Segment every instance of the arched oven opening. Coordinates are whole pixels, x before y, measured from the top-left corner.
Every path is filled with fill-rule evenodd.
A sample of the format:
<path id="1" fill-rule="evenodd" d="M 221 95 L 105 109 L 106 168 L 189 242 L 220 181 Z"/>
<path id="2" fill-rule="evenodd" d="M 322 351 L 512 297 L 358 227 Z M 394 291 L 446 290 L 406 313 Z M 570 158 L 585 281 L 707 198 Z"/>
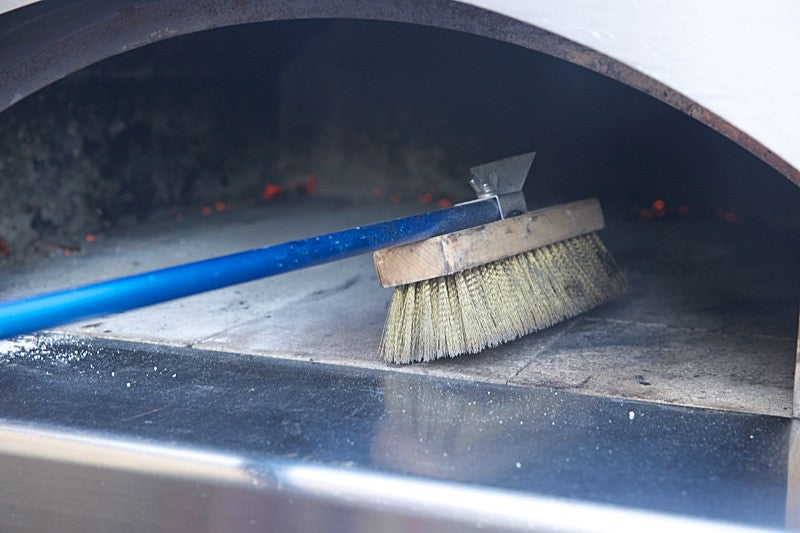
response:
<path id="1" fill-rule="evenodd" d="M 525 192 L 530 207 L 538 207 L 594 196 L 600 199 L 607 219 L 602 237 L 629 278 L 630 291 L 618 300 L 565 323 L 485 353 L 402 370 L 522 386 L 549 386 L 589 394 L 791 417 L 797 323 L 799 194 L 795 185 L 731 141 L 676 110 L 618 82 L 552 57 L 489 39 L 429 27 L 373 21 L 309 20 L 242 25 L 169 39 L 92 65 L 30 96 L 0 114 L 0 199 L 0 267 L 3 273 L 2 298 L 13 298 L 449 205 L 470 199 L 468 167 L 530 150 L 538 152 Z M 383 368 L 375 355 L 390 292 L 378 288 L 368 256 L 119 315 L 62 327 L 68 334 Z"/>

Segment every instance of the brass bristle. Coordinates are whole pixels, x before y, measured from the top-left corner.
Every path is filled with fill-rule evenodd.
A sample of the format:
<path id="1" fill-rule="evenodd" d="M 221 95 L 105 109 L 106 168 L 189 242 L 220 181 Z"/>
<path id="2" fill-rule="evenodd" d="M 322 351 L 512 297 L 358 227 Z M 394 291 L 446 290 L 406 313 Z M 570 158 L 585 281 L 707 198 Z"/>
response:
<path id="1" fill-rule="evenodd" d="M 447 276 L 397 287 L 394 290 L 379 350 L 385 362 L 400 364 L 432 360 L 480 351 L 547 327 L 586 311 L 619 295 L 625 290 L 626 280 L 597 234 L 590 233 Z"/>

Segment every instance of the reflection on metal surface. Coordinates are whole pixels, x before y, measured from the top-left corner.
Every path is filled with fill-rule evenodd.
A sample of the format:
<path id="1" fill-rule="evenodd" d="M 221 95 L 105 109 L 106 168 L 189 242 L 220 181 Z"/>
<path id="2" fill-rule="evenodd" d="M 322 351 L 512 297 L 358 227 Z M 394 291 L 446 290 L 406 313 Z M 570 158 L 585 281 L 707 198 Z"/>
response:
<path id="1" fill-rule="evenodd" d="M 605 532 L 632 531 L 654 528 L 671 531 L 758 531 L 754 528 L 593 503 L 534 495 L 525 493 L 371 470 L 260 458 L 247 463 L 232 455 L 82 435 L 42 428 L 7 425 L 0 428 L 0 464 L 6 472 L 10 465 L 18 465 L 28 481 L 15 486 L 14 493 L 31 503 L 12 507 L 15 520 L 3 522 L 10 532 L 21 525 L 60 523 L 61 531 L 80 530 L 60 521 L 62 516 L 77 512 L 92 528 L 101 529 L 123 523 L 126 529 L 143 530 L 152 525 L 174 525 L 184 519 L 179 513 L 189 511 L 200 516 L 203 530 L 214 531 L 214 524 L 227 526 L 237 520 L 279 532 L 279 524 L 292 523 L 297 530 L 372 531 L 393 523 L 402 528 L 419 523 L 427 527 L 474 528 L 491 531 L 560 530 Z M 137 516 L 136 508 L 155 500 L 164 499 L 145 520 Z M 198 498 L 212 507 L 204 510 L 185 506 Z M 344 512 L 350 518 L 331 527 L 331 518 Z M 45 512 L 34 517 L 28 514 L 49 500 Z M 0 509 L 8 509 L 8 499 L 0 499 Z M 59 480 L 48 488 L 41 484 L 48 480 Z M 115 511 L 105 514 L 98 509 L 107 507 Z M 275 504 L 284 499 L 289 505 Z"/>
<path id="2" fill-rule="evenodd" d="M 246 484 L 211 478 L 203 465 L 178 473 L 149 470 L 109 467 L 89 453 L 78 460 L 69 453 L 60 458 L 50 454 L 46 459 L 28 454 L 17 455 L 0 452 L 0 469 L 4 482 L 0 486 L 0 513 L 3 531 L 50 531 L 71 532 L 116 530 L 133 531 L 311 531 L 352 532 L 432 530 L 449 532 L 476 529 L 483 531 L 558 530 L 585 531 L 639 531 L 646 528 L 673 531 L 753 531 L 757 529 L 645 511 L 448 482 L 404 476 L 378 471 L 261 458 L 247 464 L 250 471 L 263 473 L 258 482 Z M 48 444 L 57 447 L 75 437 L 68 434 L 29 428 L 20 431 L 48 434 Z M 208 462 L 209 457 L 184 448 L 177 449 L 187 465 Z M 150 463 L 154 446 L 128 450 L 129 459 Z"/>
<path id="3" fill-rule="evenodd" d="M 372 461 L 381 468 L 437 479 L 474 483 L 478 479 L 504 479 L 502 488 L 517 487 L 518 482 L 535 478 L 536 490 L 551 494 L 564 494 L 554 487 L 573 487 L 572 496 L 604 502 L 621 502 L 638 507 L 638 503 L 658 501 L 667 508 L 679 501 L 688 508 L 702 501 L 709 504 L 715 489 L 698 489 L 697 485 L 715 479 L 734 492 L 750 483 L 745 478 L 766 473 L 761 467 L 745 468 L 750 474 L 735 474 L 730 458 L 762 438 L 758 429 L 740 431 L 750 425 L 740 415 L 730 414 L 730 422 L 746 424 L 738 429 L 733 426 L 723 429 L 712 422 L 686 419 L 676 425 L 682 410 L 655 407 L 652 412 L 638 406 L 624 412 L 627 424 L 618 424 L 617 412 L 604 410 L 600 399 L 588 400 L 584 408 L 577 408 L 569 394 L 553 391 L 549 394 L 509 394 L 492 387 L 476 387 L 470 391 L 427 380 L 403 381 L 388 373 L 383 381 L 385 413 L 372 441 Z M 707 455 L 701 451 L 718 429 L 728 434 L 730 448 Z M 762 447 L 762 458 L 774 467 L 782 462 L 782 451 L 774 455 Z M 765 494 L 754 488 L 740 503 L 746 507 Z M 468 501 L 469 497 L 452 495 L 436 497 L 429 495 L 431 501 Z M 739 512 L 732 507 L 715 517 L 730 519 Z M 728 464 L 718 469 L 712 464 L 721 459 Z M 468 467 L 452 458 L 469 458 Z M 720 415 L 709 410 L 708 416 Z"/>
<path id="4" fill-rule="evenodd" d="M 126 471 L 141 474 L 194 479 L 206 479 L 224 483 L 255 483 L 256 479 L 242 468 L 243 462 L 236 456 L 181 447 L 159 445 L 137 442 L 132 440 L 105 438 L 89 434 L 78 434 L 3 423 L 0 427 L 0 454 L 49 461 Z"/>
<path id="5" fill-rule="evenodd" d="M 368 472 L 307 465 L 297 465 L 284 468 L 281 475 L 289 487 L 296 487 L 306 492 L 369 507 L 417 515 L 428 515 L 481 528 L 500 528 L 513 530 L 610 532 L 658 530 L 687 532 L 752 531 L 756 529 L 602 505 L 528 495 L 493 489 L 480 488 L 422 479 L 418 479 Z"/>
<path id="6" fill-rule="evenodd" d="M 0 440 L 0 516 L 16 516 L 2 530 L 165 530 L 171 527 L 194 531 L 256 529 L 267 520 L 275 531 L 330 529 L 329 525 L 352 531 L 405 531 L 422 528 L 456 531 L 479 522 L 498 528 L 540 526 L 571 516 L 594 520 L 625 507 L 620 528 L 630 516 L 687 516 L 699 520 L 721 520 L 763 527 L 783 526 L 786 513 L 789 419 L 675 407 L 576 395 L 554 389 L 513 387 L 385 371 L 290 361 L 170 347 L 93 340 L 74 345 L 78 337 L 52 344 L 48 354 L 21 355 L 0 362 L 0 409 L 5 421 Z M 547 507 L 552 514 L 530 518 L 528 511 Z"/>
<path id="7" fill-rule="evenodd" d="M 531 455 L 546 456 L 569 440 L 575 428 L 594 423 L 589 411 L 569 411 L 569 424 L 563 424 L 560 414 L 566 414 L 558 394 L 533 397 L 526 395 L 503 395 L 489 389 L 474 395 L 454 390 L 423 380 L 412 383 L 395 379 L 389 374 L 383 381 L 385 416 L 373 440 L 372 457 L 377 464 L 396 470 L 443 479 L 471 481 L 477 478 L 524 475 L 531 465 L 526 459 Z M 544 431 L 528 442 L 515 442 L 514 435 L 529 428 L 538 418 L 548 424 L 551 416 L 553 424 L 557 419 L 562 429 L 556 433 Z M 461 456 L 473 457 L 469 469 L 456 468 L 450 458 Z M 476 451 L 496 449 L 499 453 L 485 453 L 477 456 Z M 458 423 L 442 423 L 446 420 Z"/>

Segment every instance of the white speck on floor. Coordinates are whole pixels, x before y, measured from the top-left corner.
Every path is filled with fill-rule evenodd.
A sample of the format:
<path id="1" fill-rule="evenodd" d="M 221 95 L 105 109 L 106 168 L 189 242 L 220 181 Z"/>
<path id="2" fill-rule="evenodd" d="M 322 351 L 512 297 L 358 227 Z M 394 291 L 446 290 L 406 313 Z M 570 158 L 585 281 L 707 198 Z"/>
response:
<path id="1" fill-rule="evenodd" d="M 9 362 L 19 358 L 23 358 L 33 361 L 57 364 L 64 364 L 82 360 L 93 352 L 89 341 L 63 334 L 49 334 L 25 335 L 10 339 L 0 341 L 0 363 Z M 69 344 L 69 350 L 60 349 L 64 344 Z"/>
<path id="2" fill-rule="evenodd" d="M 0 340 L 0 355 L 9 355 L 14 356 L 21 352 L 33 350 L 37 348 L 36 338 L 31 336 L 24 336 L 9 340 Z"/>

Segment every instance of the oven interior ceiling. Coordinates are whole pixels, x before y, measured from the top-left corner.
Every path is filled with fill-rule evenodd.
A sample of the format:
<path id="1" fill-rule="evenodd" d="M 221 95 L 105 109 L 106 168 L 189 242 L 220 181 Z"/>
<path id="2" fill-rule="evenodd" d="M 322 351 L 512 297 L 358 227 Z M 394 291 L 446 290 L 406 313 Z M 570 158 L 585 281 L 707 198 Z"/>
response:
<path id="1" fill-rule="evenodd" d="M 471 198 L 466 179 L 468 167 L 530 150 L 538 151 L 525 191 L 530 207 L 597 196 L 604 207 L 607 228 L 600 234 L 629 278 L 630 291 L 618 300 L 565 323 L 481 354 L 392 370 L 523 386 L 547 386 L 590 394 L 791 417 L 797 323 L 799 192 L 793 184 L 728 140 L 669 107 L 607 78 L 529 50 L 459 33 L 401 24 L 330 20 L 255 24 L 175 38 L 101 62 L 34 94 L 0 115 L 0 267 L 3 273 L 0 298 L 7 299 L 269 244 L 434 208 Z M 119 339 L 384 369 L 375 354 L 391 292 L 377 285 L 370 257 L 360 257 L 115 316 L 99 318 L 59 328 L 59 334 Z"/>

